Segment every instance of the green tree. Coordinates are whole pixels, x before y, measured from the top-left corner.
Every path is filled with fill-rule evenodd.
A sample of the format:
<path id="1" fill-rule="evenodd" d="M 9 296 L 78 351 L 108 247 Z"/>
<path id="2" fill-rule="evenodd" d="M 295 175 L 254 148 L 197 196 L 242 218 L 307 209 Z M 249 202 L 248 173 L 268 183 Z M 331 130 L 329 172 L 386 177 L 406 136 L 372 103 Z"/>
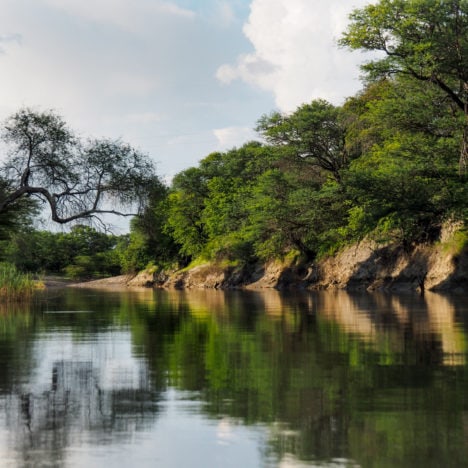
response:
<path id="1" fill-rule="evenodd" d="M 46 271 L 55 273 L 60 272 L 62 268 L 72 261 L 73 253 L 70 253 L 68 248 L 64 248 L 64 233 L 54 233 L 46 231 L 39 231 L 29 228 L 13 234 L 9 240 L 5 245 L 2 253 L 3 259 L 15 265 L 21 271 L 33 272 Z"/>
<path id="2" fill-rule="evenodd" d="M 208 258 L 233 258 L 249 260 L 252 250 L 245 232 L 248 214 L 246 204 L 258 177 L 269 167 L 275 164 L 277 156 L 275 151 L 257 142 L 251 142 L 223 153 L 217 152 L 211 154 L 202 160 L 197 168 L 191 168 L 178 174 L 174 179 L 168 199 L 168 214 L 166 230 L 180 246 L 180 253 L 188 259 L 202 255 Z"/>
<path id="3" fill-rule="evenodd" d="M 189 259 L 200 254 L 207 240 L 207 235 L 201 217 L 207 195 L 206 177 L 200 168 L 190 168 L 174 176 L 171 191 L 168 197 L 168 216 L 166 224 L 166 231 L 180 246 L 180 255 Z"/>
<path id="4" fill-rule="evenodd" d="M 224 153 L 215 153 L 202 160 L 200 165 L 210 176 L 207 185 L 208 191 L 202 216 L 202 220 L 209 239 L 207 246 L 207 254 L 212 257 L 225 258 L 232 260 L 239 260 L 244 263 L 250 261 L 255 258 L 252 240 L 250 233 L 250 217 L 249 203 L 256 185 L 264 172 L 277 163 L 277 152 L 256 142 L 251 142 L 239 148 L 235 148 Z"/>
<path id="5" fill-rule="evenodd" d="M 167 231 L 166 226 L 169 214 L 168 209 L 168 202 L 169 188 L 158 180 L 155 180 L 149 195 L 148 204 L 141 215 L 133 218 L 130 225 L 130 234 L 118 245 L 118 249 L 121 259 L 122 267 L 125 272 L 134 272 L 143 269 L 151 263 L 162 267 L 167 266 L 179 260 L 179 246 Z"/>
<path id="6" fill-rule="evenodd" d="M 468 159 L 468 0 L 380 0 L 361 9 L 356 9 L 350 16 L 351 22 L 340 43 L 353 49 L 384 52 L 384 56 L 370 61 L 362 67 L 371 79 L 378 77 L 400 74 L 409 76 L 413 79 L 430 84 L 441 90 L 450 100 L 455 110 L 464 116 L 463 135 L 460 156 L 460 170 L 466 172 Z"/>
<path id="7" fill-rule="evenodd" d="M 442 91 L 426 83 L 414 81 L 404 75 L 369 84 L 363 92 L 347 101 L 343 109 L 350 117 L 346 144 L 361 155 L 351 163 L 345 175 L 347 192 L 351 205 L 349 213 L 347 233 L 352 238 L 361 237 L 377 229 L 386 240 L 395 235 L 404 242 L 423 241 L 436 238 L 444 219 L 451 217 L 461 218 L 466 205 L 466 184 L 458 177 L 459 137 L 459 115 L 453 113 L 452 106 Z"/>
<path id="8" fill-rule="evenodd" d="M 89 226 L 83 225 L 76 225 L 71 228 L 69 233 L 63 235 L 63 237 L 66 241 L 69 247 L 70 252 L 75 252 L 80 255 L 92 255 L 98 252 L 102 252 L 110 249 L 114 247 L 116 242 L 115 236 L 101 232 Z"/>
<path id="9" fill-rule="evenodd" d="M 31 229 L 25 229 L 12 235 L 11 239 L 5 245 L 2 257 L 22 271 L 35 272 L 45 272 L 57 274 L 65 272 L 68 267 L 79 267 L 72 276 L 78 277 L 77 270 L 82 271 L 84 277 L 113 275 L 120 273 L 120 266 L 119 259 L 115 251 L 115 247 L 118 241 L 118 237 L 98 231 L 92 227 L 81 225 L 76 225 L 67 233 L 62 232 L 56 233 Z"/>
<path id="10" fill-rule="evenodd" d="M 3 131 L 2 138 L 8 147 L 8 156 L 0 167 L 0 176 L 6 181 L 0 194 L 0 214 L 9 209 L 20 200 L 29 196 L 49 205 L 52 220 L 61 224 L 79 220 L 99 220 L 101 215 L 108 213 L 123 215 L 131 215 L 123 209 L 141 210 L 146 201 L 147 191 L 155 177 L 153 165 L 147 156 L 119 141 L 107 140 L 96 140 L 83 143 L 73 134 L 61 117 L 52 112 L 36 112 L 30 109 L 22 109 L 6 121 Z"/>
<path id="11" fill-rule="evenodd" d="M 307 180 L 291 171 L 285 172 L 278 168 L 274 168 L 264 173 L 259 179 L 253 190 L 253 194 L 249 203 L 249 227 L 248 232 L 254 242 L 256 254 L 263 259 L 275 258 L 283 256 L 292 250 L 298 251 L 306 261 L 314 260 L 316 256 L 328 252 L 338 241 L 337 229 L 343 225 L 346 217 L 347 203 L 341 187 L 336 181 L 332 180 L 322 184 L 311 178 Z"/>
<path id="12" fill-rule="evenodd" d="M 344 123 L 340 117 L 340 109 L 323 100 L 316 100 L 311 103 L 302 105 L 293 114 L 288 115 L 277 112 L 264 116 L 259 120 L 257 129 L 269 143 L 275 146 L 283 146 L 289 149 L 296 157 L 309 163 L 329 173 L 339 182 L 341 181 L 341 170 L 347 164 L 348 156 L 345 141 L 345 130 Z"/>
<path id="13" fill-rule="evenodd" d="M 3 211 L 0 211 L 0 253 L 2 248 L 1 243 L 10 239 L 13 234 L 31 225 L 35 216 L 37 216 L 39 210 L 36 202 L 25 199 L 20 199 L 8 205 Z M 7 181 L 0 178 L 0 200 L 6 197 L 9 191 L 9 185 Z"/>

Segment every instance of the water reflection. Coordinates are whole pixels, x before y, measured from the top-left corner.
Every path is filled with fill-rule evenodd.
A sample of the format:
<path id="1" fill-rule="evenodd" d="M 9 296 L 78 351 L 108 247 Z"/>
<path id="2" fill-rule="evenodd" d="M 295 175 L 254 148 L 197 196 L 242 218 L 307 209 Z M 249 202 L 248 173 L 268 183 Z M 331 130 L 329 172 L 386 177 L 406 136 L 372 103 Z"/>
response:
<path id="1" fill-rule="evenodd" d="M 102 466 L 102 456 L 108 465 L 171 466 L 268 466 L 292 467 L 311 466 L 463 466 L 467 457 L 468 415 L 465 397 L 468 386 L 466 359 L 467 307 L 462 298 L 450 298 L 434 294 L 398 296 L 379 294 L 352 295 L 342 292 L 281 294 L 277 292 L 163 291 L 110 292 L 67 290 L 39 296 L 36 302 L 22 308 L 0 305 L 0 453 L 7 466 Z"/>

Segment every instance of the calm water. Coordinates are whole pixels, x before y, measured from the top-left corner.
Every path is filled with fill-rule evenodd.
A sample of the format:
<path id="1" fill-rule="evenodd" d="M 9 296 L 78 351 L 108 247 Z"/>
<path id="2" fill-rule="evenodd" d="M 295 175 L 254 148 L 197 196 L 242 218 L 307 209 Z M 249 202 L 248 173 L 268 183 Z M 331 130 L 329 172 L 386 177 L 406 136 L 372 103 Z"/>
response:
<path id="1" fill-rule="evenodd" d="M 0 467 L 108 467 L 160 467 L 164 468 L 271 467 L 287 468 L 356 466 L 369 467 L 426 467 L 468 466 L 468 302 L 465 297 L 451 298 L 428 293 L 424 299 L 417 296 L 351 295 L 344 293 L 296 294 L 201 291 L 183 292 L 149 291 L 125 292 L 69 290 L 50 292 L 31 307 L 0 307 Z"/>

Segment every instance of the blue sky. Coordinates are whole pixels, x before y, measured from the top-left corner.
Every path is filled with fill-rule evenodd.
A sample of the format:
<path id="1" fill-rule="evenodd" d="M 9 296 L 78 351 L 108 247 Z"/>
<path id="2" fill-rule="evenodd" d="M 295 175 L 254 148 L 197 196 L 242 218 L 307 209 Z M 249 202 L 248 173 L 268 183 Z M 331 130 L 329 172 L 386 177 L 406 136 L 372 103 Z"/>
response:
<path id="1" fill-rule="evenodd" d="M 362 6 L 366 1 L 359 0 L 188 0 L 2 0 L 0 11 L 0 120 L 23 106 L 56 110 L 83 136 L 120 138 L 147 153 L 156 161 L 159 174 L 168 180 L 177 172 L 194 165 L 211 152 L 237 146 L 255 137 L 253 127 L 260 116 L 273 110 L 292 111 L 300 104 L 321 97 L 338 104 L 360 88 L 358 64 L 364 57 L 337 49 L 336 41 L 352 8 Z"/>

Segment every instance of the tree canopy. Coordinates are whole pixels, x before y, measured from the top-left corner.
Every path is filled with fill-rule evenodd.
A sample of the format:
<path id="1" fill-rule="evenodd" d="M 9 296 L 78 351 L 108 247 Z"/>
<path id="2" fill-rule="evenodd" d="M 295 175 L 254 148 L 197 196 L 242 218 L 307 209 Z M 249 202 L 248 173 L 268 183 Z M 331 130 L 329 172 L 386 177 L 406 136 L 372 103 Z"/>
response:
<path id="1" fill-rule="evenodd" d="M 443 91 L 458 111 L 464 115 L 465 123 L 460 160 L 460 169 L 465 173 L 468 162 L 468 0 L 380 0 L 361 9 L 356 9 L 350 16 L 350 24 L 340 43 L 353 49 L 384 52 L 385 56 L 369 62 L 362 67 L 371 79 L 398 74 L 404 74 L 437 87 Z"/>
<path id="2" fill-rule="evenodd" d="M 20 200 L 29 197 L 49 205 L 52 221 L 62 224 L 80 220 L 101 220 L 100 216 L 106 213 L 125 215 L 135 214 L 143 208 L 148 194 L 156 178 L 153 164 L 148 157 L 130 146 L 117 140 L 103 139 L 83 142 L 68 127 L 62 118 L 52 111 L 40 112 L 29 109 L 22 109 L 10 117 L 5 123 L 1 137 L 8 147 L 8 153 L 0 168 L 0 176 L 3 182 L 0 198 L 0 215 L 8 210 Z"/>
<path id="3" fill-rule="evenodd" d="M 262 117 L 259 121 L 257 129 L 270 144 L 288 146 L 297 157 L 303 159 L 329 173 L 338 181 L 340 181 L 340 172 L 347 161 L 347 155 L 344 138 L 344 126 L 340 119 L 340 109 L 322 99 L 300 106 L 292 115 L 287 115 L 277 112 Z"/>

